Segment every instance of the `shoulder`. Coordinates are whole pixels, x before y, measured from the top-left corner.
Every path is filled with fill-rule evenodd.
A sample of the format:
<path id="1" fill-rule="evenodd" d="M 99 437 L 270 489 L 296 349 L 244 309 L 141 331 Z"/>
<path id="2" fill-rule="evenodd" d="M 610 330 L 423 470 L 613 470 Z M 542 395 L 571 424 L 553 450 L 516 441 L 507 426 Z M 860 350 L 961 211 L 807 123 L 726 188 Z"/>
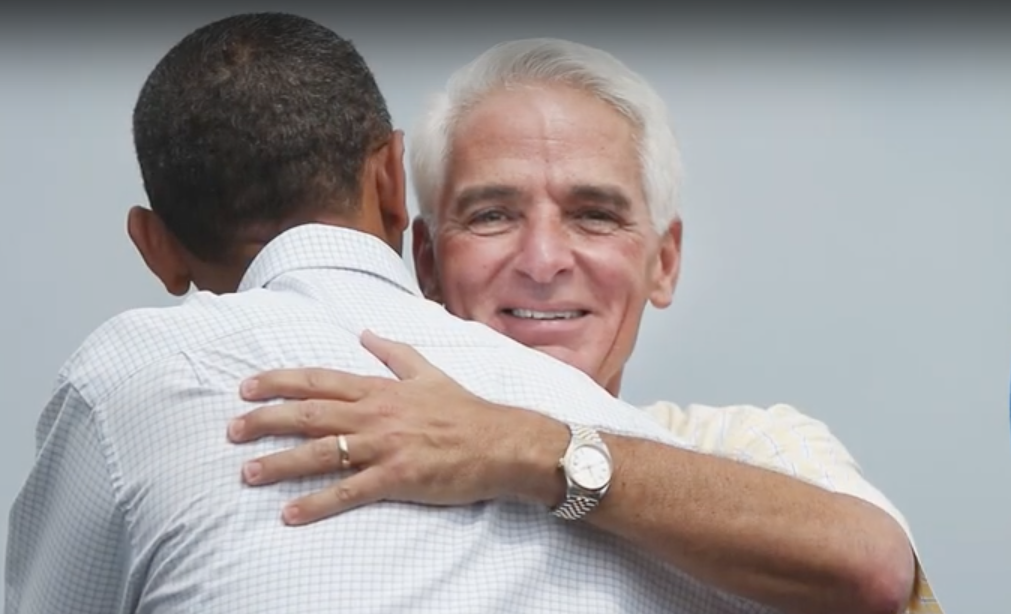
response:
<path id="1" fill-rule="evenodd" d="M 823 476 L 827 467 L 834 468 L 836 472 L 859 473 L 859 467 L 844 445 L 831 431 L 825 423 L 788 404 L 775 404 L 767 407 L 745 404 L 718 406 L 695 404 L 682 407 L 670 402 L 661 401 L 643 408 L 655 419 L 679 436 L 695 442 L 699 451 L 722 456 L 786 472 L 799 477 L 811 477 L 812 472 Z"/>
<path id="2" fill-rule="evenodd" d="M 85 397 L 102 397 L 102 391 L 128 376 L 133 371 L 156 359 L 162 353 L 171 351 L 171 346 L 178 343 L 178 338 L 168 333 L 175 332 L 173 324 L 178 307 L 163 308 L 148 308 L 129 310 L 108 319 L 87 336 L 60 369 L 59 378 L 61 384 L 72 386 Z"/>
<path id="3" fill-rule="evenodd" d="M 756 434 L 755 429 L 760 429 L 764 432 L 790 431 L 799 429 L 812 432 L 828 431 L 828 427 L 822 422 L 789 405 L 780 403 L 766 407 L 751 405 L 739 405 L 717 406 L 694 404 L 682 407 L 668 401 L 659 401 L 641 408 L 668 428 L 688 434 L 716 429 L 729 434 L 746 433 Z"/>
<path id="4" fill-rule="evenodd" d="M 766 407 L 751 405 L 734 405 L 724 406 L 690 405 L 683 408 L 669 402 L 662 401 L 643 408 L 677 435 L 695 443 L 698 451 L 723 457 L 780 472 L 836 492 L 853 495 L 892 511 L 894 507 L 865 478 L 861 467 L 842 442 L 834 435 L 826 424 L 787 404 L 776 404 Z"/>
<path id="5" fill-rule="evenodd" d="M 245 330 L 269 320 L 269 314 L 275 314 L 275 319 L 284 317 L 285 311 L 275 304 L 284 298 L 252 291 L 239 295 L 218 296 L 201 292 L 191 295 L 178 306 L 133 309 L 121 313 L 106 321 L 89 334 L 63 365 L 59 372 L 57 386 L 71 384 L 90 405 L 96 405 L 135 374 L 185 350 L 207 345 L 224 336 Z"/>
<path id="6" fill-rule="evenodd" d="M 642 411 L 611 395 L 586 373 L 546 353 L 523 345 L 482 324 L 446 318 L 446 333 L 436 345 L 417 346 L 420 351 L 448 375 L 474 393 L 490 401 L 534 410 L 568 424 L 581 424 L 616 434 L 640 437 L 672 444 L 681 443 L 671 433 Z"/>
<path id="7" fill-rule="evenodd" d="M 780 403 L 765 407 L 747 404 L 716 406 L 701 404 L 690 404 L 683 407 L 668 401 L 657 401 L 642 408 L 668 428 L 684 434 L 696 434 L 720 433 L 724 436 L 742 435 L 747 436 L 777 434 L 794 431 L 800 431 L 812 434 L 830 432 L 826 424 L 802 412 L 793 406 Z"/>
<path id="8" fill-rule="evenodd" d="M 861 467 L 842 442 L 834 435 L 826 424 L 787 404 L 776 404 L 766 407 L 751 405 L 712 406 L 693 404 L 683 408 L 671 402 L 660 401 L 643 408 L 655 419 L 677 435 L 695 443 L 698 451 L 723 457 L 783 473 L 837 493 L 853 496 L 873 504 L 889 513 L 908 532 L 906 520 L 888 498 L 865 478 Z"/>

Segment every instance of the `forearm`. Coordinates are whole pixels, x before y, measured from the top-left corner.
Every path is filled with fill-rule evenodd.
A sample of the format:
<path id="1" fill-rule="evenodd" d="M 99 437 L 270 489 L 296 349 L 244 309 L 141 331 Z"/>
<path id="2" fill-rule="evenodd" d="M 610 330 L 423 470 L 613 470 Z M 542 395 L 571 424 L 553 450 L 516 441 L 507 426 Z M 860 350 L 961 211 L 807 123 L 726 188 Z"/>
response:
<path id="1" fill-rule="evenodd" d="M 722 458 L 681 450 L 653 442 L 604 434 L 615 463 L 613 482 L 602 503 L 585 520 L 646 549 L 703 582 L 791 613 L 891 613 L 901 610 L 911 589 L 914 566 L 913 554 L 903 530 L 887 513 L 858 499 L 829 492 L 788 476 Z M 557 424 L 540 426 L 534 445 L 543 450 L 538 471 L 528 470 L 524 496 L 548 505 L 556 505 L 564 495 L 564 482 L 556 463 L 568 439 L 564 425 Z"/>

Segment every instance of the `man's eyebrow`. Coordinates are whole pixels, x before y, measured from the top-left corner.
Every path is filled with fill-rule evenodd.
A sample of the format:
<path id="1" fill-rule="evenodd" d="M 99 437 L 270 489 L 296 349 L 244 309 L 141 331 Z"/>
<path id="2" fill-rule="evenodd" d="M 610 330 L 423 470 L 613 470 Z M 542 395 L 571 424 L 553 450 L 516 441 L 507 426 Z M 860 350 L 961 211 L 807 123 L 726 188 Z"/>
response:
<path id="1" fill-rule="evenodd" d="M 583 184 L 572 187 L 569 191 L 570 197 L 574 200 L 593 203 L 610 206 L 621 211 L 626 211 L 631 208 L 631 204 L 630 200 L 623 190 L 617 187 L 609 186 Z"/>
<path id="2" fill-rule="evenodd" d="M 520 196 L 520 192 L 517 188 L 504 185 L 491 184 L 493 185 L 483 185 L 466 188 L 457 195 L 453 203 L 453 210 L 459 214 L 482 202 L 490 201 L 513 200 Z"/>

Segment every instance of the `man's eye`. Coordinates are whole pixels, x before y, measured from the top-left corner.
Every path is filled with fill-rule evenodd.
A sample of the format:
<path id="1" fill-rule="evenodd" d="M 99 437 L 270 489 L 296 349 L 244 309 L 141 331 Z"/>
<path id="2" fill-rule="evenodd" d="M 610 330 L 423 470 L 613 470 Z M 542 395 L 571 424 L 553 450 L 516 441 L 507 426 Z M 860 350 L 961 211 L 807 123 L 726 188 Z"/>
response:
<path id="1" fill-rule="evenodd" d="M 613 222 L 617 221 L 614 215 L 608 211 L 593 209 L 588 209 L 579 212 L 578 216 L 582 219 L 594 221 L 608 221 Z"/>
<path id="2" fill-rule="evenodd" d="M 502 222 L 508 219 L 505 213 L 499 210 L 485 210 L 477 213 L 470 218 L 470 224 L 486 224 Z"/>
<path id="3" fill-rule="evenodd" d="M 514 216 L 507 211 L 500 208 L 493 208 L 479 211 L 468 217 L 466 223 L 466 228 L 472 233 L 479 235 L 496 235 L 506 232 L 512 227 L 512 223 Z"/>
<path id="4" fill-rule="evenodd" d="M 588 208 L 576 212 L 575 216 L 579 224 L 587 230 L 595 232 L 609 232 L 618 228 L 621 224 L 621 220 L 612 212 L 607 210 L 594 208 Z"/>

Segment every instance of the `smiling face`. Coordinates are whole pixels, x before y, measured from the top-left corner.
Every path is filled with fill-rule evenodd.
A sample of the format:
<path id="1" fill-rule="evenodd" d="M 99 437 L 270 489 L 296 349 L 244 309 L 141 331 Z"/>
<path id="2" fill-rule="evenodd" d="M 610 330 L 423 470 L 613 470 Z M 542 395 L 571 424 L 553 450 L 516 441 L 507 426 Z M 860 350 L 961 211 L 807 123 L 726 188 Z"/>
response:
<path id="1" fill-rule="evenodd" d="M 679 267 L 680 222 L 672 224 L 672 232 L 656 233 L 645 200 L 634 126 L 612 106 L 582 91 L 562 86 L 530 86 L 496 92 L 469 111 L 455 129 L 436 229 L 430 234 L 421 222 L 415 225 L 415 257 L 422 288 L 456 315 L 484 323 L 522 343 L 545 352 L 580 369 L 617 395 L 622 369 L 633 349 L 646 301 L 665 308 L 670 302 Z"/>

